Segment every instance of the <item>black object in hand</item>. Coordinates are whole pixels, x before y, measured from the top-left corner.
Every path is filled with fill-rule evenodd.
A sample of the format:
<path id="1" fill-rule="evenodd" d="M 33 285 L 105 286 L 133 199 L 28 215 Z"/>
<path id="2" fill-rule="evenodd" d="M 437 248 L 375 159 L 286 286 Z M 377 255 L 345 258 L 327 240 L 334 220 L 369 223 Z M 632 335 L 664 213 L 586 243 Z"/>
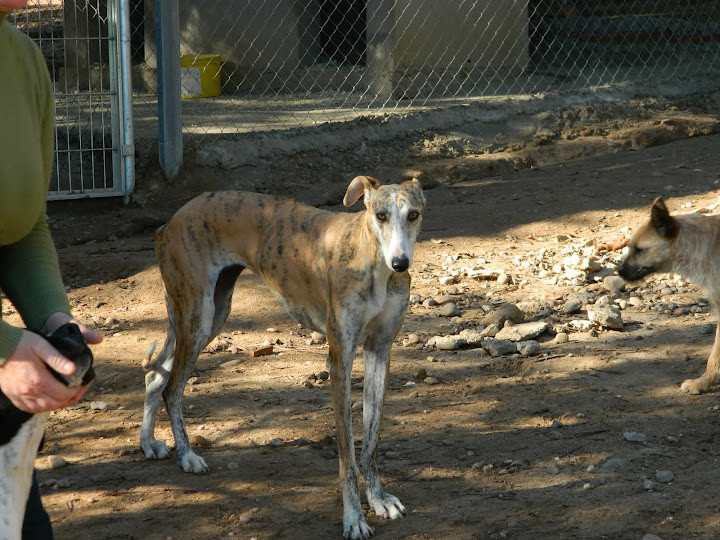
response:
<path id="1" fill-rule="evenodd" d="M 63 375 L 51 369 L 50 370 L 54 377 L 67 386 L 74 386 L 78 384 L 86 385 L 95 378 L 95 374 L 92 366 L 93 360 L 93 355 L 86 343 L 77 324 L 73 323 L 65 323 L 44 337 L 54 348 L 64 356 L 73 362 L 76 366 L 76 370 L 74 374 L 69 376 Z"/>

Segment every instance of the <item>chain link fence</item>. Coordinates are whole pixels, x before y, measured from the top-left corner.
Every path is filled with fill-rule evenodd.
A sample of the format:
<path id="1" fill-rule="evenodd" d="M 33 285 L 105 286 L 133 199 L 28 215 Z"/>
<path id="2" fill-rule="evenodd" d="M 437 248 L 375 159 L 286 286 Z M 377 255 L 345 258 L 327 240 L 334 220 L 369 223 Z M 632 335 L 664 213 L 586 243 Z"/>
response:
<path id="1" fill-rule="evenodd" d="M 49 199 L 124 195 L 126 191 L 123 177 L 125 170 L 122 159 L 120 108 L 118 82 L 118 0 L 98 0 L 78 2 L 65 2 L 61 0 L 33 0 L 25 8 L 12 11 L 7 19 L 36 41 L 46 61 L 53 83 L 55 99 L 55 159 L 49 194 Z"/>
<path id="2" fill-rule="evenodd" d="M 182 99 L 183 132 L 199 139 L 243 133 L 289 129 L 374 117 L 381 120 L 399 115 L 506 96 L 519 97 L 548 92 L 580 93 L 597 88 L 639 86 L 648 89 L 670 82 L 690 90 L 701 80 L 716 89 L 720 80 L 720 0 L 296 0 L 290 3 L 267 0 L 187 0 L 178 2 L 183 92 L 198 99 Z M 51 69 L 64 83 L 58 86 L 58 138 L 58 177 L 62 183 L 62 168 L 93 167 L 92 175 L 108 179 L 108 162 L 73 162 L 73 146 L 81 136 L 92 142 L 90 151 L 100 157 L 109 147 L 105 118 L 98 113 L 107 97 L 107 66 L 113 62 L 102 42 L 112 31 L 107 19 L 108 3 L 124 2 L 130 12 L 135 130 L 140 141 L 157 138 L 157 69 L 156 0 L 30 0 L 28 18 L 22 15 L 13 20 L 22 28 L 39 38 Z M 48 18 L 36 23 L 32 17 L 41 10 Z"/>
<path id="3" fill-rule="evenodd" d="M 381 115 L 448 106 L 490 96 L 516 96 L 552 91 L 575 92 L 599 86 L 638 84 L 647 87 L 669 81 L 690 85 L 697 76 L 717 80 L 720 69 L 720 0 L 455 0 L 300 0 L 288 3 L 265 0 L 189 0 L 180 4 L 181 50 L 185 62 L 202 64 L 207 55 L 217 55 L 220 85 L 218 98 L 183 100 L 184 131 L 200 136 L 297 127 L 329 122 L 346 122 L 359 116 Z M 137 79 L 152 82 L 155 43 L 153 2 L 136 2 L 135 45 L 139 67 L 152 75 Z"/>

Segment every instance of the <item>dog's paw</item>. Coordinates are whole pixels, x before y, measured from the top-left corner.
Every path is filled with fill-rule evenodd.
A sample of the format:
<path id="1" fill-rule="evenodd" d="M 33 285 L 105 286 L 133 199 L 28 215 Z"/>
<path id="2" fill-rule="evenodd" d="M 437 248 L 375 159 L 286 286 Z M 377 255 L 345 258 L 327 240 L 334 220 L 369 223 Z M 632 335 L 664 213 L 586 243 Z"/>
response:
<path id="1" fill-rule="evenodd" d="M 167 459 L 170 455 L 170 451 L 164 441 L 154 440 L 148 443 L 142 443 L 141 445 L 145 455 L 146 459 Z"/>
<path id="2" fill-rule="evenodd" d="M 197 474 L 209 472 L 209 468 L 203 458 L 191 451 L 189 451 L 180 458 L 180 464 L 184 471 L 184 472 Z"/>
<path id="3" fill-rule="evenodd" d="M 392 495 L 386 493 L 378 498 L 369 498 L 369 504 L 377 516 L 386 519 L 395 519 L 408 515 L 404 506 L 398 498 Z"/>
<path id="4" fill-rule="evenodd" d="M 702 376 L 696 379 L 689 379 L 684 381 L 681 385 L 681 390 L 689 394 L 693 395 L 697 395 L 708 391 L 712 386 L 705 376 Z"/>
<path id="5" fill-rule="evenodd" d="M 344 528 L 343 537 L 347 540 L 366 540 L 374 535 L 374 531 L 366 522 L 361 512 L 356 512 L 354 516 L 351 517 L 345 516 L 343 522 L 343 530 Z"/>

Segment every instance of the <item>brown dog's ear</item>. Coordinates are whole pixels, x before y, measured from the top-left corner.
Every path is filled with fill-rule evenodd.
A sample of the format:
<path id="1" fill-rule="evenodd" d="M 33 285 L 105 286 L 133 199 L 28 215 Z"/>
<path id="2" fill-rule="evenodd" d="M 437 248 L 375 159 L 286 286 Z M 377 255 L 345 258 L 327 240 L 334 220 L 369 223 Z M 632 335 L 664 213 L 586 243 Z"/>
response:
<path id="1" fill-rule="evenodd" d="M 673 238 L 677 233 L 677 228 L 678 228 L 676 220 L 670 216 L 669 211 L 661 197 L 657 197 L 654 201 L 651 210 L 651 221 L 658 235 L 664 238 Z"/>
<path id="2" fill-rule="evenodd" d="M 356 176 L 351 182 L 347 190 L 343 200 L 344 206 L 349 207 L 355 204 L 361 196 L 363 196 L 367 190 L 376 189 L 380 186 L 380 182 L 375 178 L 367 176 Z"/>

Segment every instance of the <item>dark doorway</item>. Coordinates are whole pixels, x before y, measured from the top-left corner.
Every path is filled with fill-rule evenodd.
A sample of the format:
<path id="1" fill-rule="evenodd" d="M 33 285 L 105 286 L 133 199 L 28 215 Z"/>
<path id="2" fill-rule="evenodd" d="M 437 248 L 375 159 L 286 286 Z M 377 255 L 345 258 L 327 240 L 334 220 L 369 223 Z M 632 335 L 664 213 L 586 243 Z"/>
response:
<path id="1" fill-rule="evenodd" d="M 145 15 L 144 6 L 145 0 L 129 0 L 129 13 L 131 34 L 130 38 L 131 58 L 133 63 L 141 63 L 145 61 L 145 37 L 144 33 Z"/>
<path id="2" fill-rule="evenodd" d="M 320 50 L 319 61 L 332 61 L 342 65 L 365 65 L 366 41 L 366 0 L 320 0 L 320 31 L 319 40 Z"/>

